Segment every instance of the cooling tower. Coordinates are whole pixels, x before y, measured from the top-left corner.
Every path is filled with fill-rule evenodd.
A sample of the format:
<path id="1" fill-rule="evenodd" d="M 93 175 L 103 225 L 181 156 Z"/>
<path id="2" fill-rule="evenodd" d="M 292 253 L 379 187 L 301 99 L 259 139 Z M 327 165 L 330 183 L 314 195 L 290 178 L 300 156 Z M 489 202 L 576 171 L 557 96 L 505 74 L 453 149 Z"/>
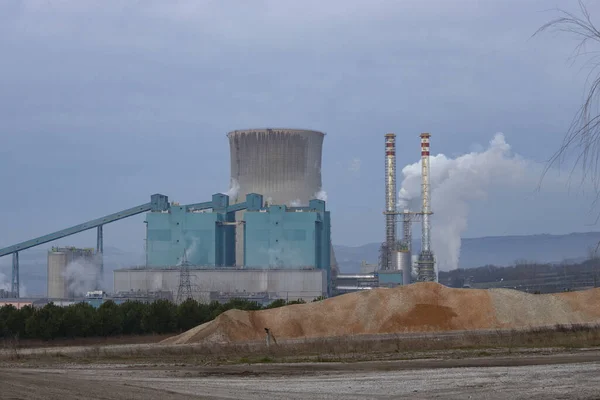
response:
<path id="1" fill-rule="evenodd" d="M 253 129 L 233 131 L 229 133 L 231 160 L 231 176 L 233 184 L 239 185 L 237 196 L 242 202 L 247 193 L 255 192 L 264 196 L 265 200 L 277 204 L 284 204 L 289 205 L 293 202 L 298 202 L 305 206 L 321 189 L 322 184 L 321 175 L 321 167 L 322 149 L 324 134 L 316 131 L 293 129 Z"/>
<path id="2" fill-rule="evenodd" d="M 321 165 L 324 133 L 312 130 L 268 128 L 264 129 L 237 130 L 229 133 L 231 169 L 232 201 L 236 202 L 243 201 L 248 193 L 262 194 L 267 202 L 280 205 L 308 205 L 308 201 L 318 197 L 322 188 Z M 238 229 L 236 249 L 236 260 L 239 265 L 243 259 L 243 236 Z M 332 250 L 332 268 L 337 268 Z"/>

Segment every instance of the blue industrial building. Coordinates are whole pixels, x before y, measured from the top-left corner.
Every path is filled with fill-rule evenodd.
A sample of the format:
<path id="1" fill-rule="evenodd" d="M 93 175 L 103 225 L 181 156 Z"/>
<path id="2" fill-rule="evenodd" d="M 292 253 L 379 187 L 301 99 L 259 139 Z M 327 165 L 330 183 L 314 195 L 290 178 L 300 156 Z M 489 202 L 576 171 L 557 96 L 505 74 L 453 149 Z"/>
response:
<path id="1" fill-rule="evenodd" d="M 330 214 L 325 209 L 325 202 L 320 200 L 311 200 L 308 207 L 287 207 L 283 205 L 272 205 L 262 209 L 253 211 L 246 211 L 244 218 L 244 266 L 250 268 L 314 268 L 326 270 L 330 279 Z"/>
<path id="2" fill-rule="evenodd" d="M 146 240 L 146 266 L 151 267 L 165 267 L 181 265 L 184 260 L 193 266 L 212 267 L 228 267 L 236 265 L 235 254 L 235 232 L 236 226 L 235 213 L 242 210 L 257 210 L 261 208 L 263 203 L 262 196 L 257 194 L 247 194 L 246 202 L 230 205 L 228 196 L 224 194 L 215 194 L 209 202 L 184 205 L 173 203 L 165 210 L 155 210 L 146 214 L 147 233 Z"/>
<path id="3" fill-rule="evenodd" d="M 173 203 L 167 211 L 149 212 L 146 217 L 147 231 L 146 256 L 147 266 L 152 267 L 177 266 L 181 264 L 185 257 L 190 264 L 200 266 L 230 266 L 235 264 L 235 249 L 231 246 L 235 239 L 234 234 L 235 212 L 227 212 L 229 198 L 225 195 L 219 194 L 213 196 L 213 201 L 195 205 L 181 206 Z"/>
<path id="4" fill-rule="evenodd" d="M 327 271 L 328 282 L 330 278 L 330 213 L 325 208 L 325 202 L 320 200 L 310 200 L 308 207 L 287 207 L 283 205 L 274 205 L 264 206 L 262 196 L 257 194 L 248 194 L 245 203 L 229 205 L 229 196 L 222 194 L 215 194 L 211 202 L 188 205 L 171 204 L 168 209 L 149 212 L 146 216 L 147 232 L 146 254 L 148 267 L 170 267 L 180 265 L 184 261 L 194 266 L 210 268 L 229 267 L 235 266 L 253 269 L 319 269 Z M 244 251 L 244 260 L 236 263 L 235 252 L 236 229 L 243 229 Z M 243 221 L 236 221 L 235 212 L 245 210 Z"/>

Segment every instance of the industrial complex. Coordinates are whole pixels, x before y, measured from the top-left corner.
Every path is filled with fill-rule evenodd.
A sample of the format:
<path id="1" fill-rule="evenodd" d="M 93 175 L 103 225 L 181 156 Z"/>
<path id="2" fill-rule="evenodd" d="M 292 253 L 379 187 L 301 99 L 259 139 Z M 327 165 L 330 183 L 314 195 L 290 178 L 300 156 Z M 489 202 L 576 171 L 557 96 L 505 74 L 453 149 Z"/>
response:
<path id="1" fill-rule="evenodd" d="M 160 297 L 180 301 L 190 297 L 203 302 L 247 298 L 266 304 L 278 299 L 309 301 L 316 298 L 378 287 L 390 287 L 409 284 L 413 281 L 436 281 L 435 262 L 430 246 L 429 133 L 421 134 L 422 177 L 422 210 L 397 209 L 395 134 L 385 134 L 385 241 L 381 247 L 379 265 L 364 265 L 359 274 L 343 274 L 339 272 L 331 240 L 331 216 L 322 193 L 321 164 L 324 132 L 294 129 L 250 129 L 230 132 L 231 180 L 229 193 L 216 193 L 207 201 L 184 205 L 170 201 L 166 195 L 156 194 L 151 196 L 150 202 L 2 249 L 0 256 L 12 255 L 12 298 L 19 299 L 19 252 L 90 229 L 97 229 L 96 249 L 52 248 L 48 254 L 48 299 L 56 302 L 111 298 L 119 302 L 131 299 L 151 301 Z M 113 293 L 107 294 L 101 284 L 103 269 L 103 225 L 145 212 L 146 238 L 145 265 L 136 265 L 113 271 Z M 82 293 L 77 291 L 67 270 L 73 262 L 83 262 L 94 267 L 97 273 L 92 274 L 94 292 Z M 418 257 L 412 257 L 412 222 L 422 222 L 423 247 Z M 398 234 L 399 218 L 402 222 L 402 238 Z"/>
<path id="2" fill-rule="evenodd" d="M 421 144 L 421 211 L 412 211 L 397 202 L 396 134 L 388 133 L 385 137 L 385 240 L 381 245 L 378 268 L 352 275 L 338 275 L 338 293 L 370 289 L 374 287 L 386 287 L 409 284 L 414 281 L 423 282 L 438 282 L 435 266 L 435 259 L 431 246 L 431 227 L 429 218 L 432 213 L 430 203 L 429 165 L 430 151 L 430 133 L 424 133 L 420 134 Z M 421 222 L 422 242 L 422 248 L 420 254 L 413 261 L 412 250 L 412 224 L 416 222 Z M 399 216 L 402 222 L 402 238 L 398 234 Z"/>

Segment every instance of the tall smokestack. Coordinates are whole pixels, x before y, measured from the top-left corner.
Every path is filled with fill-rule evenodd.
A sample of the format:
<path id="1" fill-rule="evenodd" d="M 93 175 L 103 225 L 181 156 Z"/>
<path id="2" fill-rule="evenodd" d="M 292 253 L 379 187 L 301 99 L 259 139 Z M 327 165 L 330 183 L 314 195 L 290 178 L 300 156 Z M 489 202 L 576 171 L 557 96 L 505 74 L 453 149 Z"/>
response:
<path id="1" fill-rule="evenodd" d="M 385 185 L 386 207 L 385 213 L 386 217 L 386 225 L 385 242 L 382 251 L 382 262 L 381 269 L 388 270 L 393 270 L 397 268 L 396 242 L 397 240 L 396 217 L 397 213 L 396 206 L 396 165 L 395 142 L 396 135 L 392 133 L 385 134 Z"/>
<path id="2" fill-rule="evenodd" d="M 422 237 L 421 252 L 418 261 L 418 281 L 437 281 L 434 266 L 434 256 L 431 250 L 430 225 L 429 217 L 432 213 L 430 207 L 430 186 L 429 182 L 430 166 L 430 133 L 423 133 L 420 135 L 421 141 L 421 153 L 422 175 Z"/>
<path id="3" fill-rule="evenodd" d="M 422 181 L 422 211 L 423 215 L 422 222 L 422 251 L 430 251 L 430 225 L 429 221 L 430 205 L 430 196 L 429 173 L 430 146 L 429 142 L 430 138 L 430 133 L 423 133 L 420 135 L 421 141 Z"/>

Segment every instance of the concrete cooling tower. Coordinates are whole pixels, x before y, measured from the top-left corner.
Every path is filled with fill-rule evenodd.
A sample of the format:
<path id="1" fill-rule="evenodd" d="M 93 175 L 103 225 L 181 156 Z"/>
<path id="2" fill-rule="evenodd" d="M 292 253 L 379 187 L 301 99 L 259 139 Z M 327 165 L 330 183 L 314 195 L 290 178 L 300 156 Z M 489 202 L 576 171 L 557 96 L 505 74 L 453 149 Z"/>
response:
<path id="1" fill-rule="evenodd" d="M 313 130 L 268 128 L 264 129 L 237 130 L 228 133 L 230 147 L 232 200 L 236 202 L 244 201 L 247 193 L 261 193 L 267 202 L 274 204 L 297 205 L 307 205 L 310 199 L 318 198 L 322 189 L 321 166 L 324 133 Z M 243 235 L 237 235 L 236 260 L 243 260 Z M 338 270 L 332 248 L 332 268 Z"/>
<path id="2" fill-rule="evenodd" d="M 233 131 L 228 134 L 230 144 L 231 160 L 231 177 L 233 186 L 240 185 L 236 196 L 240 201 L 244 201 L 246 193 L 253 192 L 262 194 L 266 200 L 275 204 L 284 204 L 289 205 L 297 202 L 308 206 L 308 201 L 316 196 L 321 189 L 322 184 L 321 175 L 321 163 L 324 134 L 316 131 L 292 129 L 252 129 Z"/>

